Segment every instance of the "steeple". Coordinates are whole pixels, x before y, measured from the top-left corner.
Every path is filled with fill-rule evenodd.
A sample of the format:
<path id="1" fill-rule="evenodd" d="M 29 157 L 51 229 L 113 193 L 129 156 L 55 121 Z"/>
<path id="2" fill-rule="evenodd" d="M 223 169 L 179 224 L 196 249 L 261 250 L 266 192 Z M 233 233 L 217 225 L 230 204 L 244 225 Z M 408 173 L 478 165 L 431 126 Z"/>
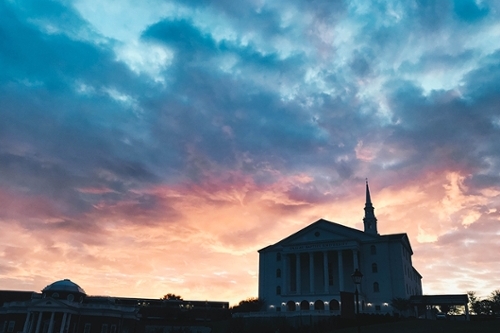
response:
<path id="1" fill-rule="evenodd" d="M 364 227 L 364 232 L 367 233 L 374 234 L 378 234 L 377 227 L 377 220 L 374 213 L 374 208 L 372 204 L 371 199 L 368 182 L 367 178 L 366 181 L 366 201 L 364 211 L 365 211 L 365 215 L 363 219 Z"/>

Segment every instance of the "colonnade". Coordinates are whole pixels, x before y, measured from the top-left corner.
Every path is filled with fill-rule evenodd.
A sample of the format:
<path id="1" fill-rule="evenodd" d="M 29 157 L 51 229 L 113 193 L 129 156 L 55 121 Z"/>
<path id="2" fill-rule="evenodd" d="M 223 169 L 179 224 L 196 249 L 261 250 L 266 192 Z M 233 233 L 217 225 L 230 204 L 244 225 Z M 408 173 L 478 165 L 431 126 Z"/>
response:
<path id="1" fill-rule="evenodd" d="M 283 267 L 282 265 L 283 275 L 282 283 L 283 285 L 283 294 L 328 294 L 332 292 L 331 287 L 335 286 L 335 291 L 344 291 L 346 274 L 350 276 L 354 270 L 359 268 L 358 249 L 350 249 L 348 250 L 300 252 L 284 254 Z M 348 252 L 352 252 L 352 266 L 348 261 L 351 256 Z M 335 262 L 337 267 L 334 267 Z"/>
<path id="2" fill-rule="evenodd" d="M 54 331 L 56 313 L 61 313 L 60 311 L 51 311 L 53 312 L 45 311 L 29 311 L 27 314 L 26 319 L 24 324 L 23 333 L 39 333 L 44 330 L 42 326 L 43 318 L 45 313 L 50 313 L 50 318 L 47 333 L 58 333 Z M 62 317 L 60 326 L 59 333 L 67 333 L 69 330 L 72 314 L 67 312 L 62 312 Z"/>

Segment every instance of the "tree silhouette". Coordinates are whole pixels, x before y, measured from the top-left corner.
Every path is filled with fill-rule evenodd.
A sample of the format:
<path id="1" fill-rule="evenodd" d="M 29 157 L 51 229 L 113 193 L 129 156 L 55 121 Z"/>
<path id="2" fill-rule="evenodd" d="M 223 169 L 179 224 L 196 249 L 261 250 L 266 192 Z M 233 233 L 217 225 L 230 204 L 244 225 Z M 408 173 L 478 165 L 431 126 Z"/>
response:
<path id="1" fill-rule="evenodd" d="M 485 316 L 496 315 L 500 314 L 500 290 L 496 290 L 491 293 L 490 297 L 482 300 L 478 297 L 474 291 L 469 291 L 467 292 L 469 299 L 469 305 L 473 312 L 477 315 L 481 315 Z"/>
<path id="2" fill-rule="evenodd" d="M 403 314 L 410 309 L 410 301 L 409 299 L 401 298 L 397 297 L 399 298 L 393 298 L 391 301 L 391 306 L 395 309 L 401 314 Z"/>
<path id="3" fill-rule="evenodd" d="M 233 313 L 242 312 L 258 312 L 262 310 L 265 304 L 266 303 L 262 300 L 258 298 L 248 298 L 248 299 L 240 301 L 238 305 L 231 308 Z"/>
<path id="4" fill-rule="evenodd" d="M 160 299 L 165 300 L 182 300 L 184 299 L 180 296 L 172 293 L 169 293 L 165 295 Z"/>

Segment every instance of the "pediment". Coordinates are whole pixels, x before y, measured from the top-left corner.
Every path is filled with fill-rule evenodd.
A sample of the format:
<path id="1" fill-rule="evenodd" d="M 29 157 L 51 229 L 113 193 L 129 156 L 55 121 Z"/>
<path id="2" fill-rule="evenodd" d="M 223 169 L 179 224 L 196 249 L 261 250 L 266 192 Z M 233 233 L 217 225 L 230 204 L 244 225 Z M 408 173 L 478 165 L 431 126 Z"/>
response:
<path id="1" fill-rule="evenodd" d="M 332 228 L 328 228 L 322 225 L 318 225 L 311 228 L 302 232 L 300 232 L 289 238 L 284 240 L 281 244 L 283 246 L 289 246 L 298 245 L 306 243 L 316 242 L 339 241 L 348 241 L 353 240 L 353 238 L 341 233 L 336 230 L 332 230 Z"/>
<path id="2" fill-rule="evenodd" d="M 40 299 L 32 300 L 29 306 L 32 307 L 56 308 L 60 308 L 62 307 L 67 308 L 71 306 L 65 302 L 66 301 L 55 299 L 50 297 L 48 298 L 44 298 Z"/>
<path id="3" fill-rule="evenodd" d="M 359 230 L 344 226 L 340 224 L 320 219 L 277 243 L 261 250 L 266 250 L 272 248 L 279 247 L 284 248 L 305 245 L 303 244 L 322 243 L 327 243 L 334 244 L 362 242 L 374 237 Z"/>

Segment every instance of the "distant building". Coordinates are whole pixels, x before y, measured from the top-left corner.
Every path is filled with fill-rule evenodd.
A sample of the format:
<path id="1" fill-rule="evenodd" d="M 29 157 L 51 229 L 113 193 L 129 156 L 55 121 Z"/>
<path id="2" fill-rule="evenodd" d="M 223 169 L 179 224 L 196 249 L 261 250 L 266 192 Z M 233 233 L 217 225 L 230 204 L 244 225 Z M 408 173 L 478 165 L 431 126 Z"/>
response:
<path id="1" fill-rule="evenodd" d="M 202 333 L 211 331 L 204 323 L 214 320 L 230 318 L 229 302 L 197 301 L 171 300 L 113 297 L 93 296 L 86 295 L 85 291 L 72 281 L 66 279 L 55 282 L 43 289 L 42 293 L 18 291 L 0 291 L 0 333 L 136 333 L 140 332 L 151 333 L 160 333 L 177 332 L 181 329 Z"/>
<path id="2" fill-rule="evenodd" d="M 366 183 L 366 197 L 364 222 L 364 231 L 355 229 L 321 219 L 275 244 L 271 245 L 259 250 L 259 298 L 265 300 L 267 311 L 287 312 L 291 315 L 301 312 L 339 314 L 352 314 L 354 310 L 354 296 L 355 286 L 350 277 L 357 268 L 364 275 L 359 289 L 360 313 L 392 313 L 391 300 L 398 297 L 408 299 L 414 295 L 422 295 L 422 277 L 412 265 L 412 250 L 409 239 L 406 233 L 379 235 L 377 229 L 377 221 L 371 199 L 368 183 Z"/>

